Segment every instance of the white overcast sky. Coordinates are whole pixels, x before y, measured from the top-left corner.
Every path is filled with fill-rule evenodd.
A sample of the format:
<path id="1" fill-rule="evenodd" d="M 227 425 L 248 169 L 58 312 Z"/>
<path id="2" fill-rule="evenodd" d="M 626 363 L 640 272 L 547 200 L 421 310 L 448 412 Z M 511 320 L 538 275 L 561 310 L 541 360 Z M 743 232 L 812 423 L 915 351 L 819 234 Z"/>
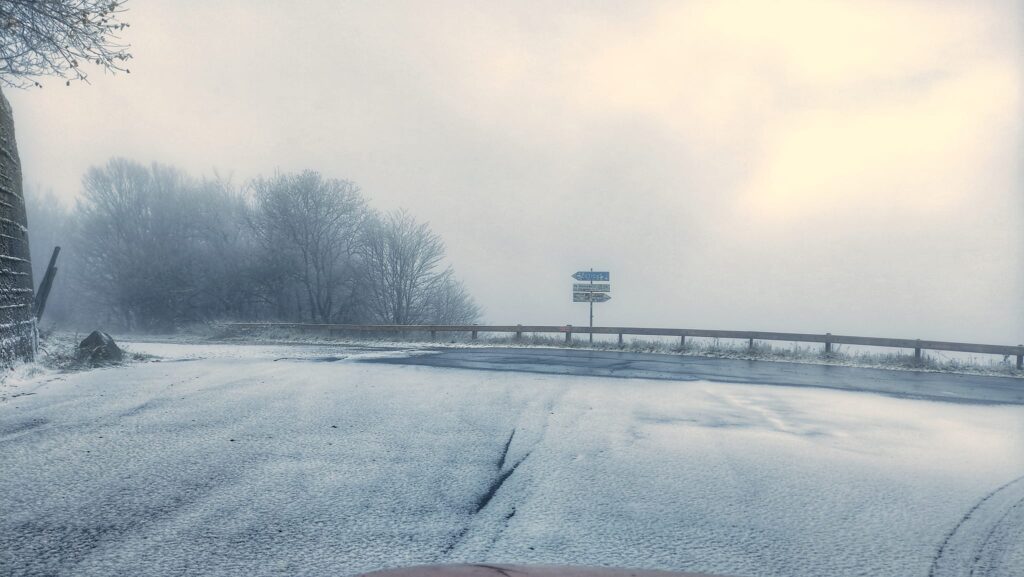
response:
<path id="1" fill-rule="evenodd" d="M 73 200 L 83 171 L 114 156 L 178 165 L 198 176 L 219 172 L 239 183 L 259 175 L 309 168 L 357 182 L 378 209 L 406 208 L 445 237 L 452 264 L 485 310 L 485 321 L 503 323 L 586 324 L 586 306 L 570 304 L 571 272 L 591 267 L 612 271 L 612 301 L 597 306 L 597 324 L 815 332 L 1024 343 L 1024 133 L 1022 119 L 1024 3 L 1011 1 L 667 1 L 384 2 L 211 0 L 132 0 L 130 6 L 131 75 L 94 74 L 92 85 L 47 81 L 43 90 L 6 91 L 14 107 L 26 183 Z"/>

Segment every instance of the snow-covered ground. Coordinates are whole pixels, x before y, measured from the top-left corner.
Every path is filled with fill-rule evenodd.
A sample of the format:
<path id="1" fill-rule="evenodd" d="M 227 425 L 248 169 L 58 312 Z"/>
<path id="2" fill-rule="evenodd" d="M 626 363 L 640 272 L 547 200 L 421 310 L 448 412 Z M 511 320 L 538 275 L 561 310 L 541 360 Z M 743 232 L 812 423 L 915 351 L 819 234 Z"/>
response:
<path id="1" fill-rule="evenodd" d="M 551 375 L 358 362 L 360 358 L 403 355 L 403 351 L 327 346 L 136 344 L 130 349 L 166 357 L 161 361 L 75 374 L 46 374 L 25 380 L 0 406 L 0 575 L 347 575 L 389 566 L 460 561 L 609 565 L 703 571 L 738 576 L 911 575 L 1024 575 L 1024 406 L 937 402 L 817 388 Z"/>

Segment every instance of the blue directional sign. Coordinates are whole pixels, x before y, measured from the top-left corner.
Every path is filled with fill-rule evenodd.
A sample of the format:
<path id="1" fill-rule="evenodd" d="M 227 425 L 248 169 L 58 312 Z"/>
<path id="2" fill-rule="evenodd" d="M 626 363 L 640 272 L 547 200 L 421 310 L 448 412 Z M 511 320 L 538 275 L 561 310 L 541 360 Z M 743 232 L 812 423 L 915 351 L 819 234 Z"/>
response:
<path id="1" fill-rule="evenodd" d="M 571 276 L 578 281 L 610 281 L 610 273 L 607 271 L 578 271 Z"/>

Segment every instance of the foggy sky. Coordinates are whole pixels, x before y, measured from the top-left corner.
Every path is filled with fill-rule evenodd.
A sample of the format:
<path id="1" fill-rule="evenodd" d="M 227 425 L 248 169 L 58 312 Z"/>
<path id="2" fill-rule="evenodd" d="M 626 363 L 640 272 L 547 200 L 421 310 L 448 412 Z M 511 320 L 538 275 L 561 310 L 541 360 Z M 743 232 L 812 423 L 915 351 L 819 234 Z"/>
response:
<path id="1" fill-rule="evenodd" d="M 237 184 L 261 174 L 310 168 L 358 183 L 377 209 L 407 208 L 443 236 L 454 268 L 494 323 L 586 324 L 586 305 L 570 303 L 571 272 L 592 267 L 612 271 L 612 301 L 597 306 L 596 324 L 814 332 L 1017 344 L 1024 341 L 1024 134 L 1022 123 L 1022 3 L 993 1 L 820 2 L 313 2 L 136 0 L 130 3 L 131 74 L 113 77 L 94 71 L 91 85 L 47 81 L 43 90 L 5 91 L 13 104 L 26 182 L 74 199 L 84 170 L 115 155 L 181 166 L 195 175 L 229 174 Z"/>

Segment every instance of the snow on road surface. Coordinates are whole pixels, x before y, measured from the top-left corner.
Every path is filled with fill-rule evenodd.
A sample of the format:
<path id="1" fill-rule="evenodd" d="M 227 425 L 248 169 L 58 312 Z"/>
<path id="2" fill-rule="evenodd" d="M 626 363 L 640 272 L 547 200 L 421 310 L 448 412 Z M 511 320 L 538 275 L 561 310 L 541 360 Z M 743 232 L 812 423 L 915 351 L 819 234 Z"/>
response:
<path id="1" fill-rule="evenodd" d="M 171 357 L 163 361 L 45 378 L 20 387 L 21 394 L 0 403 L 0 575 L 247 575 L 347 575 L 397 565 L 460 561 L 605 565 L 699 571 L 738 576 L 913 575 L 1024 576 L 1024 406 L 938 402 L 815 388 L 484 371 L 359 362 L 360 358 L 403 353 L 332 347 L 136 344 L 132 349 Z"/>

